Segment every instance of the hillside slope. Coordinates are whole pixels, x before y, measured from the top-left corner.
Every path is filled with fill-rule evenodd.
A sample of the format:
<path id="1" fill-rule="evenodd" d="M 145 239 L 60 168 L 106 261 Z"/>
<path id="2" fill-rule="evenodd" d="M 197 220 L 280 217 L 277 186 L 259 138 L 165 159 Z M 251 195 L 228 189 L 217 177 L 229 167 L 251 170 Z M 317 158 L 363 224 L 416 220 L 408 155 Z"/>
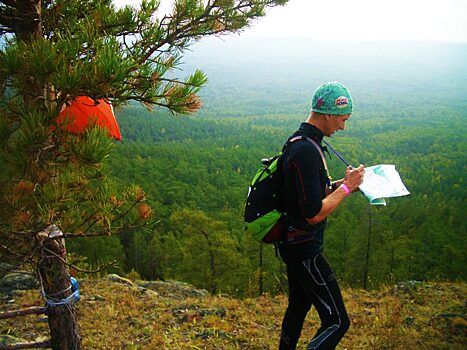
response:
<path id="1" fill-rule="evenodd" d="M 212 297 L 196 291 L 192 292 L 184 285 L 181 293 L 177 285 L 160 283 L 156 285 L 147 282 L 146 288 L 103 279 L 99 280 L 86 280 L 81 282 L 82 300 L 76 305 L 84 349 L 240 349 L 245 350 L 276 349 L 280 328 L 281 318 L 286 306 L 286 296 L 269 296 L 240 300 L 224 296 Z M 345 289 L 343 293 L 353 325 L 337 349 L 369 349 L 434 349 L 459 350 L 467 348 L 466 283 L 431 283 L 410 282 L 377 291 Z M 30 316 L 8 321 L 0 320 L 0 333 L 22 338 L 30 341 L 47 334 L 47 325 L 45 317 Z M 0 311 L 15 307 L 41 304 L 37 291 L 14 292 L 14 297 L 4 298 L 0 301 Z M 318 320 L 315 312 L 311 312 L 305 323 L 299 348 L 303 348 L 318 326 Z"/>

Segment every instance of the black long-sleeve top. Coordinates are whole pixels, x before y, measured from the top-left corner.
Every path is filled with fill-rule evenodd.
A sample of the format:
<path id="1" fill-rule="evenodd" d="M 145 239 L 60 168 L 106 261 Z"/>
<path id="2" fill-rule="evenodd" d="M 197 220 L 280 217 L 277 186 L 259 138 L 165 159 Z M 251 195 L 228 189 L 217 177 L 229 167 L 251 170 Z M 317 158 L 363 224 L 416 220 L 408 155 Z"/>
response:
<path id="1" fill-rule="evenodd" d="M 285 150 L 282 166 L 282 170 L 284 182 L 284 196 L 283 200 L 284 210 L 295 228 L 302 230 L 314 228 L 306 222 L 306 218 L 312 218 L 321 211 L 322 204 L 322 200 L 326 195 L 326 172 L 320 155 L 318 151 L 312 143 L 305 140 L 290 142 Z M 300 127 L 289 139 L 301 135 L 312 139 L 320 145 L 324 134 L 316 127 L 308 123 L 303 122 Z"/>

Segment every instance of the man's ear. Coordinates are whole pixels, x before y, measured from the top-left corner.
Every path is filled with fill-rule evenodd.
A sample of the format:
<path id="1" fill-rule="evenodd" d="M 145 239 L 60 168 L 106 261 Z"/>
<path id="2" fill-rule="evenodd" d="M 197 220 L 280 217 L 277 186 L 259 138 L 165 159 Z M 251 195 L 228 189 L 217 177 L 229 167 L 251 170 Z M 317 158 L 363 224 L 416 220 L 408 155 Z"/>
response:
<path id="1" fill-rule="evenodd" d="M 329 120 L 332 116 L 333 115 L 327 114 L 324 115 L 325 119 L 325 120 Z"/>

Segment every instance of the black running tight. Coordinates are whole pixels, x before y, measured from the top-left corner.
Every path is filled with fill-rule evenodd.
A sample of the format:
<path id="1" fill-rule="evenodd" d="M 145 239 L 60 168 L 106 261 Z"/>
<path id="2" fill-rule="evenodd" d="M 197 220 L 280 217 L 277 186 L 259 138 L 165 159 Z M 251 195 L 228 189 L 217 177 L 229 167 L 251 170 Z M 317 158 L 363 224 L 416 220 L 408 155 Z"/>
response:
<path id="1" fill-rule="evenodd" d="M 286 261 L 289 287 L 289 303 L 283 319 L 279 350 L 295 350 L 303 326 L 304 320 L 312 304 L 318 312 L 321 322 L 320 327 L 306 348 L 308 350 L 327 350 L 334 349 L 350 326 L 350 322 L 344 305 L 339 287 L 332 269 L 322 254 L 318 254 L 300 261 Z"/>

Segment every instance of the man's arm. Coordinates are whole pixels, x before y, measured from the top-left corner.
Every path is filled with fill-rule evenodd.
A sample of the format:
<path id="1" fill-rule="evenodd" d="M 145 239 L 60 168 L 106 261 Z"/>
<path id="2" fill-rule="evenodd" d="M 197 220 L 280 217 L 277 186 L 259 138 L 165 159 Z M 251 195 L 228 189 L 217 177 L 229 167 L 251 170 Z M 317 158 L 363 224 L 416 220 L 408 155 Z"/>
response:
<path id="1" fill-rule="evenodd" d="M 347 168 L 346 175 L 339 187 L 322 200 L 322 205 L 321 209 L 318 214 L 311 218 L 306 219 L 309 224 L 313 225 L 318 223 L 322 221 L 332 213 L 338 206 L 348 194 L 352 193 L 357 191 L 359 186 L 363 181 L 364 167 L 365 166 L 361 165 L 355 169 Z M 346 186 L 350 193 L 347 193 L 344 186 Z"/>
<path id="2" fill-rule="evenodd" d="M 344 179 L 344 178 L 337 180 L 332 182 L 332 188 L 326 187 L 326 196 L 328 196 L 332 193 L 339 188 L 339 186 L 343 183 Z"/>

